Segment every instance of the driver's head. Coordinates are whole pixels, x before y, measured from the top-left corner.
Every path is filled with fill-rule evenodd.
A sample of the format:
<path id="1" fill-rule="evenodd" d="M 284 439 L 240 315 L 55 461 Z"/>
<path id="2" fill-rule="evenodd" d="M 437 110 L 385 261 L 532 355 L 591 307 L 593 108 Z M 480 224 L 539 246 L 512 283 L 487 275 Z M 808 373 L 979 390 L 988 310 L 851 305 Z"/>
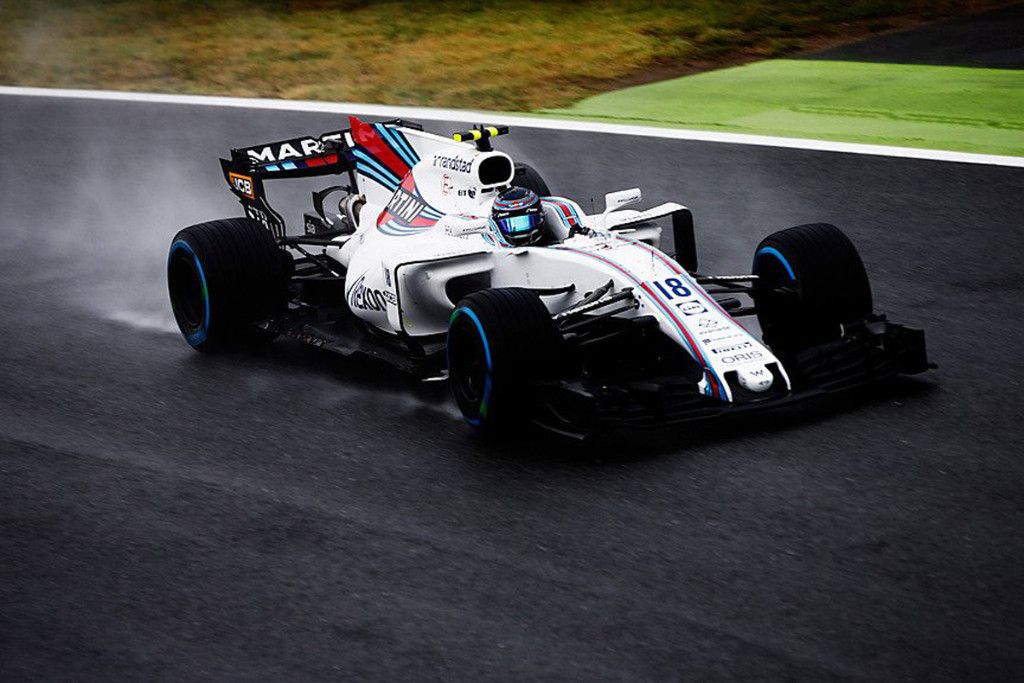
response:
<path id="1" fill-rule="evenodd" d="M 533 244 L 542 237 L 544 230 L 544 218 L 540 199 L 534 191 L 522 187 L 512 187 L 500 193 L 494 201 L 492 209 L 492 218 L 498 229 L 506 241 L 517 246 Z"/>

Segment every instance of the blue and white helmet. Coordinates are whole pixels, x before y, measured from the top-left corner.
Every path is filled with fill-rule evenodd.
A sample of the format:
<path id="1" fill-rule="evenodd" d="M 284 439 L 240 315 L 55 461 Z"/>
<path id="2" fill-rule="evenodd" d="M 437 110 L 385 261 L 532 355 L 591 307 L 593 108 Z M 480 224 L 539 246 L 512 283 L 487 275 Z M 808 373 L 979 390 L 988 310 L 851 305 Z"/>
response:
<path id="1" fill-rule="evenodd" d="M 513 187 L 500 193 L 493 203 L 492 210 L 492 218 L 503 238 L 511 244 L 518 246 L 532 244 L 540 239 L 544 231 L 544 216 L 540 198 L 531 190 L 521 187 Z"/>

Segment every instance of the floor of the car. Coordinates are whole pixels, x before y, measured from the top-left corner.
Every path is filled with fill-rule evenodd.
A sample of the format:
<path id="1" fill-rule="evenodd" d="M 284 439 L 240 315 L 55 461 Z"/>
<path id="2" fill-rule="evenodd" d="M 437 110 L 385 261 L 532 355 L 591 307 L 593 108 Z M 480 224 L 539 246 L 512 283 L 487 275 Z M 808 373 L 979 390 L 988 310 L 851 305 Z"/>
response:
<path id="1" fill-rule="evenodd" d="M 436 374 L 442 370 L 444 344 L 443 339 L 430 338 L 419 340 L 373 331 L 365 323 L 341 308 L 332 307 L 296 308 L 268 323 L 268 328 L 283 335 L 344 356 L 360 355 L 378 359 L 402 371 L 418 375 Z"/>

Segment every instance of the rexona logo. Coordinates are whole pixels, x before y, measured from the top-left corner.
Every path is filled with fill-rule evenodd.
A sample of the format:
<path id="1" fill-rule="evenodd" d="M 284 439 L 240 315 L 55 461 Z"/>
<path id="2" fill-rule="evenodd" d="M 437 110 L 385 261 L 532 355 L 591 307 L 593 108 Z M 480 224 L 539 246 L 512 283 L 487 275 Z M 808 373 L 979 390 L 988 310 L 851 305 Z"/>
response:
<path id="1" fill-rule="evenodd" d="M 277 145 L 268 145 L 259 149 L 255 148 L 247 150 L 248 156 L 255 161 L 268 163 L 293 158 L 300 158 L 320 153 L 324 150 L 319 140 L 315 138 L 301 138 L 284 142 Z"/>
<path id="2" fill-rule="evenodd" d="M 254 187 L 252 177 L 231 172 L 229 174 L 229 181 L 232 188 L 237 192 L 251 199 L 254 199 Z"/>
<path id="3" fill-rule="evenodd" d="M 361 276 L 349 292 L 348 300 L 351 308 L 355 309 L 381 312 L 386 310 L 388 303 L 393 305 L 397 303 L 397 299 L 394 293 L 388 291 L 373 289 L 365 286 L 364 282 L 365 276 Z"/>
<path id="4" fill-rule="evenodd" d="M 472 161 L 458 157 L 453 157 L 442 155 L 433 155 L 433 166 L 452 171 L 466 174 L 470 173 L 472 165 Z"/>

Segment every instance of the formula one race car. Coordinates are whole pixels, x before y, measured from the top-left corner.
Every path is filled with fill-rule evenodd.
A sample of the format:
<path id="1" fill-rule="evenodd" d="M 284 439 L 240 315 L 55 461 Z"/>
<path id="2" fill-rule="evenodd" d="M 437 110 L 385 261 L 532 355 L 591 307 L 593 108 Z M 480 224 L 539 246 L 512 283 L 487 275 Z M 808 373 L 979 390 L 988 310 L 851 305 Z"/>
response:
<path id="1" fill-rule="evenodd" d="M 578 438 L 625 426 L 657 426 L 770 407 L 929 367 L 923 332 L 892 323 L 873 312 L 869 282 L 856 248 L 840 230 L 829 224 L 802 225 L 768 235 L 754 251 L 752 274 L 708 275 L 698 272 L 691 211 L 672 202 L 641 211 L 624 208 L 642 201 L 639 188 L 607 193 L 603 212 L 588 216 L 575 201 L 553 195 L 537 171 L 492 148 L 492 140 L 509 129 L 483 125 L 444 138 L 402 120 L 366 124 L 351 116 L 348 129 L 235 150 L 221 162 L 226 181 L 243 206 L 247 217 L 202 223 L 181 230 L 172 241 L 168 262 L 169 293 L 176 321 L 189 344 L 199 351 L 231 348 L 284 335 L 342 354 L 372 356 L 425 379 L 447 378 L 464 419 L 483 432 L 494 433 L 531 423 Z M 266 179 L 340 175 L 343 182 L 314 192 L 302 235 L 287 235 L 282 217 L 267 203 Z M 663 227 L 672 230 L 674 257 L 658 249 Z M 756 315 L 762 334 L 760 340 L 737 320 Z"/>

